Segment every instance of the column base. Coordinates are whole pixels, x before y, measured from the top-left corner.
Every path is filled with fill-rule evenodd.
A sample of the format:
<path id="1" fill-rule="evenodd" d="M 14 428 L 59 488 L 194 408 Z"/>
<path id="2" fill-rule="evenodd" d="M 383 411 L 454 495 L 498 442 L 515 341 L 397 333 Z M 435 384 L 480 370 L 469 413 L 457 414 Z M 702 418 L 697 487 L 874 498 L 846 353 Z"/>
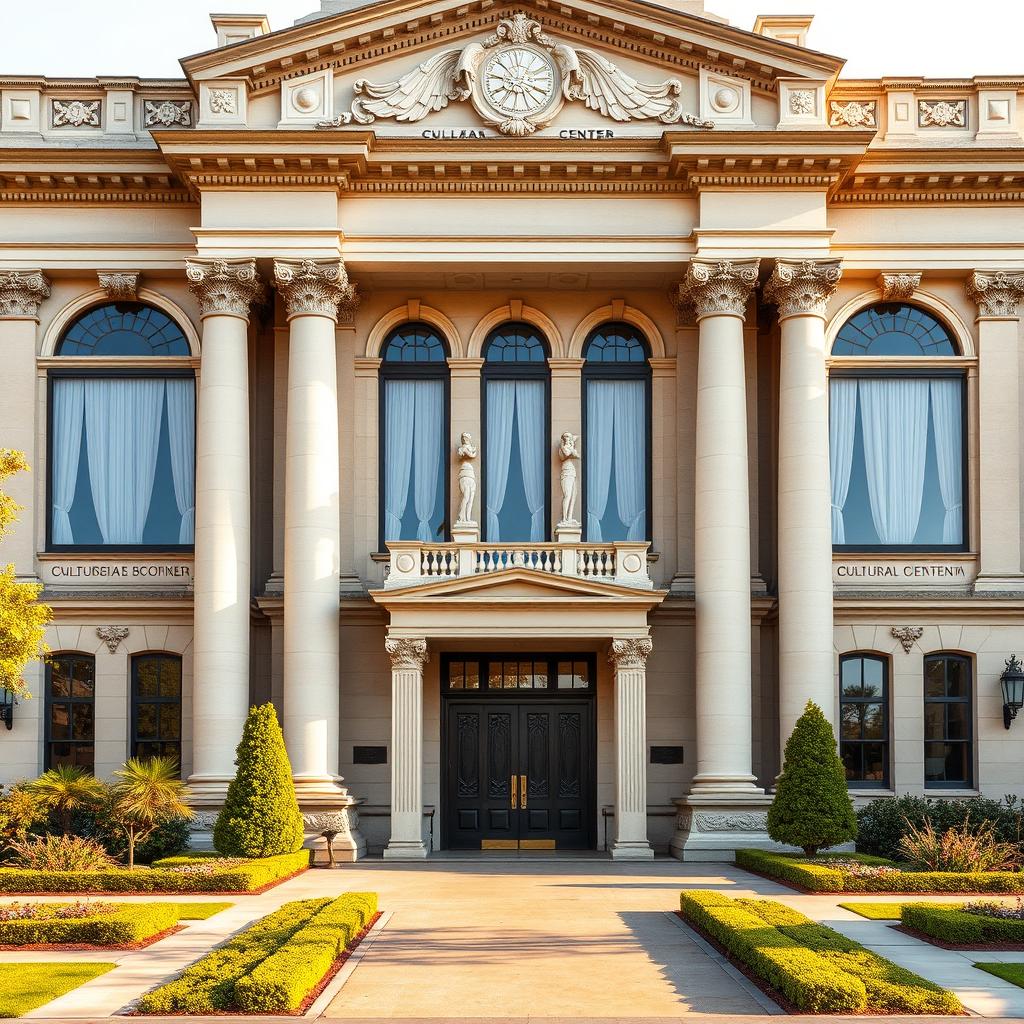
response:
<path id="1" fill-rule="evenodd" d="M 980 594 L 1019 594 L 1024 592 L 1024 577 L 1019 574 L 980 574 L 974 582 L 974 592 Z"/>
<path id="2" fill-rule="evenodd" d="M 654 852 L 649 842 L 643 841 L 614 841 L 611 846 L 610 855 L 613 860 L 632 861 L 649 861 L 654 859 Z"/>
<path id="3" fill-rule="evenodd" d="M 787 851 L 791 848 L 772 842 L 767 833 L 767 813 L 771 798 L 751 785 L 747 791 L 713 792 L 696 791 L 674 801 L 677 809 L 676 831 L 670 843 L 670 855 L 684 861 L 724 862 L 733 861 L 736 849 L 747 848 Z"/>
<path id="4" fill-rule="evenodd" d="M 428 857 L 428 849 L 423 841 L 399 841 L 391 840 L 383 852 L 383 859 L 388 860 L 405 861 L 412 860 L 422 860 Z"/>
<path id="5" fill-rule="evenodd" d="M 321 834 L 327 830 L 335 833 L 332 844 L 334 860 L 338 862 L 354 862 L 366 855 L 366 842 L 359 828 L 358 806 L 361 802 L 350 795 L 339 777 L 294 777 L 296 795 L 305 825 L 304 846 L 313 850 L 313 864 L 329 863 L 326 838 Z"/>

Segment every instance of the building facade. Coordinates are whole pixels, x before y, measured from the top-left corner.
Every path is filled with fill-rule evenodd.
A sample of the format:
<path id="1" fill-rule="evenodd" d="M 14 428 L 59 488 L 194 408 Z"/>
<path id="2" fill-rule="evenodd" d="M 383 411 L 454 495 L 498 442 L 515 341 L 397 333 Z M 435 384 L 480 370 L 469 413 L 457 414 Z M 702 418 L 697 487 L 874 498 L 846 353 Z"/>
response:
<path id="1" fill-rule="evenodd" d="M 760 17 L 752 32 L 727 25 L 695 0 L 525 0 L 524 4 L 322 0 L 322 11 L 276 32 L 259 16 L 213 16 L 218 46 L 182 61 L 183 80 L 3 78 L 0 94 L 0 445 L 26 451 L 34 471 L 11 485 L 24 513 L 0 552 L 54 607 L 50 664 L 29 669 L 33 699 L 20 701 L 0 739 L 0 782 L 70 762 L 107 776 L 129 755 L 174 755 L 200 806 L 195 842 L 206 842 L 250 703 L 275 702 L 312 844 L 330 828 L 339 854 L 418 858 L 440 849 L 600 849 L 622 858 L 724 858 L 735 846 L 766 844 L 765 809 L 785 738 L 809 699 L 834 721 L 854 797 L 1024 793 L 1023 725 L 1005 722 L 999 675 L 1024 644 L 1020 305 L 1024 292 L 1024 158 L 1018 78 L 843 80 L 841 60 L 807 48 L 808 17 Z"/>

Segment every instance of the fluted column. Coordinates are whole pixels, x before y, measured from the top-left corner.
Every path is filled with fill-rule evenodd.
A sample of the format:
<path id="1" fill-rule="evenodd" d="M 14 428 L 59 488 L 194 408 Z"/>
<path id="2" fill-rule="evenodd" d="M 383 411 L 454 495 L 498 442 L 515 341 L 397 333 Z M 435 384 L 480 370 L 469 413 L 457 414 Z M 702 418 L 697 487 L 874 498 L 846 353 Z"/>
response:
<path id="1" fill-rule="evenodd" d="M 202 349 L 197 408 L 194 594 L 194 681 L 192 707 L 193 763 L 189 783 L 200 806 L 218 804 L 235 772 L 234 758 L 249 704 L 250 572 L 250 493 L 248 323 L 250 306 L 264 294 L 253 260 L 196 259 L 186 261 L 187 279 L 199 302 L 202 321 Z"/>
<path id="2" fill-rule="evenodd" d="M 419 637 L 389 638 L 384 642 L 392 664 L 391 757 L 391 835 L 383 856 L 387 859 L 423 859 L 429 854 L 423 839 L 423 797 L 422 793 L 423 759 L 423 678 L 424 668 L 429 659 L 426 639 Z"/>
<path id="3" fill-rule="evenodd" d="M 812 699 L 834 725 L 836 703 L 833 658 L 833 602 L 829 433 L 825 327 L 826 305 L 836 288 L 842 272 L 840 259 L 792 261 L 778 260 L 765 289 L 765 298 L 777 305 L 781 328 L 778 499 L 779 692 L 780 740 L 783 747 L 807 701 Z"/>
<path id="4" fill-rule="evenodd" d="M 615 777 L 615 839 L 610 853 L 614 859 L 633 860 L 653 860 L 653 851 L 647 836 L 646 717 L 646 661 L 652 650 L 652 640 L 648 637 L 613 638 L 608 659 L 614 671 Z"/>
<path id="5" fill-rule="evenodd" d="M 742 793 L 747 795 L 757 792 L 752 771 L 751 694 L 751 596 L 749 473 L 743 327 L 747 306 L 758 277 L 759 260 L 713 262 L 696 259 L 691 262 L 680 295 L 692 303 L 699 326 L 695 484 L 695 569 L 697 772 L 692 785 L 692 794 Z"/>

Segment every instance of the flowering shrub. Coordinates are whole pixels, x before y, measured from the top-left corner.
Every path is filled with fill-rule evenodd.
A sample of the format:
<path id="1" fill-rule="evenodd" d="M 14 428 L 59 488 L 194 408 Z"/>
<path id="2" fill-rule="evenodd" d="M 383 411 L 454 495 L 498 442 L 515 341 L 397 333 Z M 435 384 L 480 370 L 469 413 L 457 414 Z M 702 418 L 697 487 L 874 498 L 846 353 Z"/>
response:
<path id="1" fill-rule="evenodd" d="M 185 875 L 202 876 L 212 875 L 224 870 L 239 866 L 247 862 L 245 858 L 211 858 L 200 861 L 166 867 L 162 869 Z"/>
<path id="2" fill-rule="evenodd" d="M 10 843 L 10 850 L 13 855 L 11 862 L 15 867 L 51 871 L 96 871 L 112 867 L 116 864 L 99 843 L 93 840 L 71 835 L 47 835 Z"/>
<path id="3" fill-rule="evenodd" d="M 882 865 L 867 864 L 856 861 L 839 858 L 814 859 L 815 864 L 835 869 L 857 878 L 877 878 L 892 875 L 897 875 L 901 873 L 899 868 Z"/>
<path id="4" fill-rule="evenodd" d="M 66 904 L 42 903 L 13 903 L 0 907 L 0 922 L 31 920 L 71 920 L 97 916 L 114 912 L 118 909 L 117 905 L 109 903 L 92 903 L 80 901 Z"/>
<path id="5" fill-rule="evenodd" d="M 927 818 L 920 829 L 907 820 L 906 830 L 899 842 L 899 854 L 915 869 L 936 871 L 975 872 L 1012 870 L 1017 866 L 1018 850 L 1014 844 L 997 841 L 993 823 L 989 822 L 951 827 L 940 833 Z"/>
<path id="6" fill-rule="evenodd" d="M 1007 905 L 991 901 L 979 900 L 966 903 L 962 908 L 964 912 L 977 915 L 1002 919 L 1024 921 L 1024 904 L 1018 895 L 1015 905 Z"/>

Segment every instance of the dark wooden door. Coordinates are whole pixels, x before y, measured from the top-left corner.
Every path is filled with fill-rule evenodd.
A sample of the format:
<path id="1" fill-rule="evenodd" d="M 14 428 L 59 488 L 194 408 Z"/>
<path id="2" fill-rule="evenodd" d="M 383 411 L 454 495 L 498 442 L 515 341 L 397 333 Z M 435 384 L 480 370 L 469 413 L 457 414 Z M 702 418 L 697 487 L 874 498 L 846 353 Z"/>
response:
<path id="1" fill-rule="evenodd" d="M 445 777 L 445 841 L 450 849 L 515 849 L 524 848 L 593 849 L 594 780 L 592 722 L 592 701 L 474 701 L 452 700 L 447 702 Z"/>

